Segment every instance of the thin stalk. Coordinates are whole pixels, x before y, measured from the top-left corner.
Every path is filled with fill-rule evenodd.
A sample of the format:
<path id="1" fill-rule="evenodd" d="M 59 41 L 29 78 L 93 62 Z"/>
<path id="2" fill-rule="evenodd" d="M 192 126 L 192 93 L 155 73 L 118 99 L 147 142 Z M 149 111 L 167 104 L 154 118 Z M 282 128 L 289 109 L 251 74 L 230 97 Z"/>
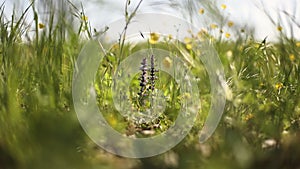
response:
<path id="1" fill-rule="evenodd" d="M 129 0 L 126 1 L 125 10 L 125 26 L 120 36 L 120 56 L 123 56 L 124 50 L 123 51 L 126 37 L 126 34 L 128 26 L 133 18 L 137 12 L 138 9 L 143 1 L 144 0 L 140 0 L 138 4 L 135 8 L 133 12 L 129 15 L 128 14 L 128 6 L 129 6 L 131 1 Z M 118 63 L 119 65 L 120 60 L 119 58 Z"/>

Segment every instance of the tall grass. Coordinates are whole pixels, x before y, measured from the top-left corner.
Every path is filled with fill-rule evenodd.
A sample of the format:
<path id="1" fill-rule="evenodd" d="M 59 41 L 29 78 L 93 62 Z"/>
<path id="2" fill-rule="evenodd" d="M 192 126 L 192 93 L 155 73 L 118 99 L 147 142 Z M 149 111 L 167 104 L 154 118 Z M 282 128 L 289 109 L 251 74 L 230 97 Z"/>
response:
<path id="1" fill-rule="evenodd" d="M 66 18 L 66 10 L 57 10 L 60 12 L 54 12 L 54 7 L 51 3 L 44 7 L 51 12 L 47 19 L 48 23 L 42 23 L 35 9 L 37 7 L 34 2 L 22 13 L 21 18 L 17 18 L 14 12 L 11 19 L 7 19 L 4 13 L 4 3 L 1 7 L 1 14 L 0 18 L 1 28 L 1 85 L 0 89 L 1 97 L 1 137 L 0 146 L 4 151 L 9 152 L 4 158 L 12 157 L 11 162 L 1 161 L 1 168 L 49 168 L 67 166 L 81 167 L 84 162 L 77 162 L 83 160 L 78 151 L 79 142 L 83 141 L 83 133 L 75 117 L 72 109 L 71 88 L 72 75 L 74 62 L 81 46 L 80 42 L 80 38 L 70 22 L 70 18 Z M 34 26 L 28 25 L 26 17 L 30 11 L 34 12 Z M 64 7 L 72 9 L 66 2 Z M 27 36 L 27 42 L 22 41 Z M 45 24 L 44 28 L 38 24 Z M 30 35 L 32 29 L 35 33 Z"/>

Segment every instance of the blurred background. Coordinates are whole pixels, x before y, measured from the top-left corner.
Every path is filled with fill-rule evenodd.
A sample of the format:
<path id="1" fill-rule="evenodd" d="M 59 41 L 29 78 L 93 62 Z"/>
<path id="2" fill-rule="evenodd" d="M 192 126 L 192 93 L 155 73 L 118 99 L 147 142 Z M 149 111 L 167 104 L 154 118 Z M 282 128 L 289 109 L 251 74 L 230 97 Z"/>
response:
<path id="1" fill-rule="evenodd" d="M 300 38 L 299 28 L 299 24 L 295 23 L 300 19 L 299 4 L 296 0 L 289 0 L 285 1 L 277 0 L 272 1 L 260 0 L 242 0 L 238 1 L 228 0 L 217 0 L 211 1 L 205 0 L 194 2 L 190 0 L 156 0 L 152 1 L 146 1 L 142 3 L 139 12 L 152 12 L 165 13 L 184 18 L 189 15 L 187 9 L 191 6 L 195 9 L 200 9 L 201 6 L 207 7 L 207 5 L 216 6 L 221 6 L 222 4 L 226 4 L 226 10 L 222 11 L 222 15 L 227 18 L 234 21 L 238 25 L 254 29 L 254 36 L 258 39 L 262 40 L 267 36 L 274 41 L 278 35 L 277 28 L 278 24 L 282 27 L 287 27 L 291 26 L 295 30 L 286 29 L 285 33 L 291 37 L 292 36 L 298 39 Z M 86 14 L 91 22 L 93 27 L 100 29 L 105 25 L 121 18 L 124 16 L 124 11 L 125 1 L 121 0 L 110 1 L 108 0 L 89 0 L 85 1 L 73 0 L 71 2 L 79 6 L 82 2 Z M 7 1 L 1 0 L 0 3 L 5 2 L 5 12 L 7 16 L 11 15 L 14 8 L 20 12 L 26 8 L 32 1 L 11 0 Z M 42 8 L 37 10 L 41 16 L 48 13 Z M 218 22 L 216 18 L 211 16 L 205 19 L 216 22 Z M 33 19 L 32 13 L 28 13 L 28 20 Z M 204 21 L 200 19 L 200 23 L 193 23 L 202 25 Z M 42 1 L 37 1 L 37 4 L 43 5 Z M 137 1 L 132 1 L 132 4 L 137 4 Z M 273 21 L 269 19 L 273 17 Z M 56 4 L 60 7 L 59 3 Z M 199 16 L 195 16 L 199 18 Z"/>

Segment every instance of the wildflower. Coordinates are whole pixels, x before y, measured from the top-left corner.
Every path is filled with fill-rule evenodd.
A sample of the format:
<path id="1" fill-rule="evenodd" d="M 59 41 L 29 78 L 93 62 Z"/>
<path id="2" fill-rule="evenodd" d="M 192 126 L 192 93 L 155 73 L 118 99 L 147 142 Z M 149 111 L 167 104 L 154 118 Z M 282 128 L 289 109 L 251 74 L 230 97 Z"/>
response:
<path id="1" fill-rule="evenodd" d="M 109 116 L 108 119 L 109 124 L 112 126 L 116 126 L 118 123 L 118 122 L 114 116 Z"/>
<path id="2" fill-rule="evenodd" d="M 224 4 L 222 4 L 221 7 L 222 9 L 226 9 L 228 7 Z"/>
<path id="3" fill-rule="evenodd" d="M 148 59 L 144 58 L 141 63 L 141 68 L 140 66 L 141 74 L 139 78 L 140 82 L 140 90 L 138 94 L 139 96 L 141 106 L 142 105 L 144 105 L 144 98 L 146 95 L 146 87 L 148 82 L 147 79 L 147 70 L 148 72 L 147 64 L 147 60 Z"/>
<path id="4" fill-rule="evenodd" d="M 276 84 L 275 87 L 277 90 L 280 90 L 283 86 L 284 85 L 280 82 Z"/>
<path id="5" fill-rule="evenodd" d="M 173 37 L 170 33 L 168 36 L 169 41 L 170 40 L 174 39 L 173 38 Z"/>
<path id="6" fill-rule="evenodd" d="M 214 24 L 212 24 L 210 25 L 211 29 L 215 29 L 218 28 L 218 25 Z"/>
<path id="7" fill-rule="evenodd" d="M 186 47 L 188 50 L 192 49 L 192 43 L 191 45 L 192 39 L 188 37 L 186 37 L 185 36 L 184 41 L 186 45 Z"/>
<path id="8" fill-rule="evenodd" d="M 234 22 L 232 21 L 230 21 L 226 24 L 230 27 L 232 27 L 234 24 Z"/>
<path id="9" fill-rule="evenodd" d="M 159 34 L 155 33 L 150 33 L 150 37 L 149 42 L 151 44 L 156 44 L 158 41 L 160 37 Z"/>
<path id="10" fill-rule="evenodd" d="M 203 8 L 199 9 L 198 13 L 199 11 L 199 14 L 204 14 L 204 12 L 205 12 Z"/>
<path id="11" fill-rule="evenodd" d="M 225 32 L 225 37 L 228 38 L 230 38 L 231 34 L 227 32 L 226 34 Z"/>
<path id="12" fill-rule="evenodd" d="M 45 27 L 45 25 L 41 23 L 38 24 L 39 29 L 44 29 Z"/>
<path id="13" fill-rule="evenodd" d="M 150 73 L 150 77 L 147 78 L 150 80 L 151 87 L 150 85 L 149 88 L 150 89 L 153 91 L 155 88 L 155 81 L 158 77 L 154 74 L 159 71 L 156 69 L 155 68 L 155 60 L 154 55 L 151 55 L 151 60 Z"/>
<path id="14" fill-rule="evenodd" d="M 277 29 L 280 33 L 281 32 L 283 28 L 279 25 L 278 24 Z"/>
<path id="15" fill-rule="evenodd" d="M 245 117 L 245 121 L 248 121 L 254 117 L 255 116 L 251 113 L 247 114 Z"/>
<path id="16" fill-rule="evenodd" d="M 300 47 L 300 42 L 297 42 L 296 45 L 298 47 Z"/>
<path id="17" fill-rule="evenodd" d="M 193 49 L 192 48 L 192 44 L 188 43 L 187 45 L 186 43 L 186 48 L 189 50 Z"/>
<path id="18" fill-rule="evenodd" d="M 87 21 L 88 19 L 88 17 L 84 15 L 81 17 L 82 21 Z"/>
<path id="19" fill-rule="evenodd" d="M 186 43 L 191 43 L 192 39 L 187 37 L 185 37 L 184 40 L 185 43 L 188 44 Z"/>
<path id="20" fill-rule="evenodd" d="M 294 54 L 290 54 L 289 57 L 290 61 L 292 61 L 292 63 L 295 59 L 295 55 Z"/>
<path id="21" fill-rule="evenodd" d="M 207 35 L 207 30 L 203 29 L 202 29 L 197 33 L 199 34 L 197 34 L 199 38 L 201 38 L 206 35 Z"/>

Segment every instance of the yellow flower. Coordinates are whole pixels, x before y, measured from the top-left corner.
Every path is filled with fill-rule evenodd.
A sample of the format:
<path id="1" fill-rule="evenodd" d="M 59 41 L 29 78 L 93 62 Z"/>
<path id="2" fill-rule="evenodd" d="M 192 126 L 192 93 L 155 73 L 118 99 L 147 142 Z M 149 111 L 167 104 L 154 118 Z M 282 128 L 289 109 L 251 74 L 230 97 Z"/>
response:
<path id="1" fill-rule="evenodd" d="M 108 119 L 109 124 L 112 126 L 116 126 L 118 123 L 117 119 L 115 119 L 117 118 L 113 116 L 109 116 Z"/>
<path id="2" fill-rule="evenodd" d="M 276 84 L 275 87 L 277 90 L 280 90 L 283 86 L 284 85 L 280 82 Z"/>
<path id="3" fill-rule="evenodd" d="M 293 62 L 295 59 L 295 55 L 294 54 L 290 54 L 289 57 L 289 59 Z"/>
<path id="4" fill-rule="evenodd" d="M 150 33 L 150 37 L 149 42 L 151 44 L 156 44 L 158 41 L 160 37 L 160 35 L 156 33 Z"/>
<path id="5" fill-rule="evenodd" d="M 221 7 L 222 9 L 226 9 L 228 7 L 224 4 L 222 4 Z"/>
<path id="6" fill-rule="evenodd" d="M 218 28 L 218 25 L 214 24 L 212 24 L 210 25 L 211 29 L 215 29 Z"/>
<path id="7" fill-rule="evenodd" d="M 225 37 L 228 38 L 230 38 L 231 34 L 227 32 L 226 34 L 225 32 Z"/>
<path id="8" fill-rule="evenodd" d="M 300 47 L 300 42 L 297 42 L 296 45 L 298 47 Z"/>
<path id="9" fill-rule="evenodd" d="M 189 50 L 193 49 L 192 48 L 192 44 L 188 43 L 187 45 L 186 43 L 186 48 Z"/>
<path id="10" fill-rule="evenodd" d="M 201 38 L 206 35 L 207 35 L 207 30 L 203 29 L 202 29 L 198 32 L 197 36 L 200 38 Z"/>
<path id="11" fill-rule="evenodd" d="M 245 121 L 248 121 L 254 117 L 255 116 L 251 113 L 247 114 L 245 117 Z"/>
<path id="12" fill-rule="evenodd" d="M 170 33 L 168 36 L 168 40 L 172 40 L 173 38 L 173 37 Z"/>
<path id="13" fill-rule="evenodd" d="M 232 21 L 230 21 L 226 24 L 230 27 L 232 27 L 234 24 L 234 22 Z"/>
<path id="14" fill-rule="evenodd" d="M 203 8 L 199 9 L 198 13 L 199 11 L 199 14 L 204 14 L 204 12 L 205 12 Z"/>
<path id="15" fill-rule="evenodd" d="M 187 37 L 185 37 L 184 40 L 185 43 L 189 43 L 193 40 L 191 38 Z"/>
<path id="16" fill-rule="evenodd" d="M 84 21 L 87 21 L 88 19 L 88 17 L 84 15 L 80 18 Z"/>
<path id="17" fill-rule="evenodd" d="M 281 32 L 283 28 L 279 25 L 278 27 L 277 25 L 277 29 L 280 33 Z"/>
<path id="18" fill-rule="evenodd" d="M 39 29 L 41 29 L 45 28 L 45 25 L 41 23 L 38 24 Z"/>

